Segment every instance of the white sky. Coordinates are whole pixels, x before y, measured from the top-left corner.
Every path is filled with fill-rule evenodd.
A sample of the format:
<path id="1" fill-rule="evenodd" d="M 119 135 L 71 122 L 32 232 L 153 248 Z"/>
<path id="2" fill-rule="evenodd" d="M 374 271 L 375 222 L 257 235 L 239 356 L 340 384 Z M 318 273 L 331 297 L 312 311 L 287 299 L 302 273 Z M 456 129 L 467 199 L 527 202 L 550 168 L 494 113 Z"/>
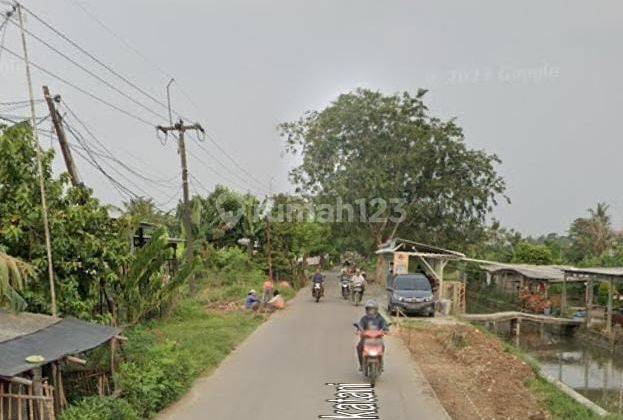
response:
<path id="1" fill-rule="evenodd" d="M 565 230 L 569 223 L 598 201 L 610 203 L 617 227 L 623 223 L 623 199 L 619 182 L 621 140 L 618 125 L 623 104 L 623 61 L 621 43 L 623 36 L 623 4 L 618 1 L 529 1 L 511 3 L 495 1 L 414 1 L 328 0 L 306 1 L 111 0 L 23 0 L 28 7 L 131 80 L 164 101 L 167 78 L 92 21 L 76 4 L 82 4 L 123 38 L 176 78 L 178 85 L 192 97 L 196 109 L 173 84 L 173 106 L 204 124 L 215 138 L 247 170 L 256 175 L 254 181 L 237 169 L 238 176 L 222 175 L 223 169 L 190 140 L 190 171 L 208 189 L 216 182 L 231 184 L 231 180 L 258 193 L 273 179 L 274 190 L 289 190 L 287 172 L 294 162 L 283 154 L 283 143 L 274 127 L 280 122 L 296 119 L 306 110 L 324 107 L 340 93 L 362 86 L 387 92 L 430 88 L 428 99 L 433 112 L 443 117 L 455 117 L 465 129 L 468 145 L 496 153 L 504 160 L 498 171 L 505 177 L 513 204 L 500 206 L 494 214 L 503 224 L 533 234 Z M 35 89 L 39 96 L 43 82 L 62 96 L 103 141 L 121 157 L 158 178 L 175 179 L 180 162 L 172 144 L 161 146 L 152 129 L 105 107 L 35 70 Z M 92 92 L 156 123 L 164 123 L 45 49 L 30 39 L 31 59 Z M 0 64 L 0 102 L 27 98 L 24 74 L 20 63 L 2 52 Z M 167 112 L 113 78 L 49 33 L 31 17 L 26 26 L 167 118 Z M 82 176 L 106 202 L 118 203 L 121 198 L 108 182 L 79 159 Z M 135 180 L 137 187 L 164 203 L 178 192 L 177 183 L 158 187 Z M 9 26 L 5 46 L 20 52 L 16 27 Z"/>

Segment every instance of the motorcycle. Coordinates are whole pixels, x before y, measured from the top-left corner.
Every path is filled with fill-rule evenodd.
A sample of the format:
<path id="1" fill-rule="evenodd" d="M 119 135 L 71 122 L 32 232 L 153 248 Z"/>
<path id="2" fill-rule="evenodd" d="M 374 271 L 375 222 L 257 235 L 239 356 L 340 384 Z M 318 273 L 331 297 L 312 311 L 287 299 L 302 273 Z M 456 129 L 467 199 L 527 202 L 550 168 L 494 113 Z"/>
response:
<path id="1" fill-rule="evenodd" d="M 374 387 L 379 376 L 383 370 L 384 343 L 383 338 L 385 334 L 384 331 L 377 328 L 373 328 L 363 331 L 361 329 L 358 324 L 354 324 L 357 329 L 363 342 L 362 363 L 362 370 L 364 375 L 368 380 L 371 386 Z"/>
<path id="2" fill-rule="evenodd" d="M 350 292 L 351 298 L 352 303 L 356 306 L 357 306 L 361 303 L 363 296 L 363 286 L 359 285 L 353 285 Z"/>
<path id="3" fill-rule="evenodd" d="M 312 290 L 312 295 L 316 302 L 317 303 L 318 303 L 322 295 L 322 287 L 320 283 L 314 283 Z"/>
<path id="4" fill-rule="evenodd" d="M 348 300 L 350 296 L 351 291 L 350 288 L 350 281 L 348 277 L 347 276 L 343 276 L 340 281 L 341 285 L 341 292 L 343 299 Z"/>

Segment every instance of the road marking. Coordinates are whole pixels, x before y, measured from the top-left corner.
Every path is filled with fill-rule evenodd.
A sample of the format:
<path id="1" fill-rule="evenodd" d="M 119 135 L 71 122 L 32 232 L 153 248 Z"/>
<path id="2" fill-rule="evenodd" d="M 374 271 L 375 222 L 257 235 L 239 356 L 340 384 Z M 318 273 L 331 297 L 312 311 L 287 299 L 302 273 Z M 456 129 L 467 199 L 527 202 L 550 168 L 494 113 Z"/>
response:
<path id="1" fill-rule="evenodd" d="M 335 395 L 333 399 L 325 400 L 332 404 L 333 414 L 329 415 L 319 415 L 318 418 L 331 419 L 379 419 L 378 412 L 378 399 L 373 388 L 368 384 L 327 383 L 327 386 L 335 387 Z"/>

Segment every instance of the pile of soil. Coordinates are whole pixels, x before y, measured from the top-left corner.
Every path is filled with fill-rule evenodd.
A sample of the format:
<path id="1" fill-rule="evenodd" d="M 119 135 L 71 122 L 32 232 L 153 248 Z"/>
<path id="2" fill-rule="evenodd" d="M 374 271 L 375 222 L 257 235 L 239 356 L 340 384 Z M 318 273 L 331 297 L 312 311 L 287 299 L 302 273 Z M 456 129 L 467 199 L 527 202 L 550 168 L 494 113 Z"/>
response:
<path id="1" fill-rule="evenodd" d="M 526 386 L 526 382 L 536 376 L 530 366 L 505 350 L 502 342 L 469 325 L 460 324 L 452 325 L 425 322 L 401 328 L 399 333 L 411 352 L 445 408 L 453 419 L 545 419 L 549 416 Z"/>

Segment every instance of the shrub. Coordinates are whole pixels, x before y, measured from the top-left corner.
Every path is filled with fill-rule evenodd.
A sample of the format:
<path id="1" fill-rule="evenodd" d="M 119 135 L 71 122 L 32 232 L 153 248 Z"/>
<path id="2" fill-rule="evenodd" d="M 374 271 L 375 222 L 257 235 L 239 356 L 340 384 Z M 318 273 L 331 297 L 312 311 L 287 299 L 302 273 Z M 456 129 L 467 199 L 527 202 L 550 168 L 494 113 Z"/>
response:
<path id="1" fill-rule="evenodd" d="M 194 370 L 185 353 L 179 351 L 175 342 L 167 340 L 162 344 L 152 347 L 144 346 L 144 351 L 137 354 L 137 358 L 121 365 L 119 375 L 124 397 L 141 417 L 150 417 L 182 395 L 188 387 L 195 376 Z"/>
<path id="2" fill-rule="evenodd" d="M 136 412 L 126 400 L 109 397 L 100 397 L 95 396 L 85 398 L 65 411 L 64 411 L 59 420 L 138 420 L 139 418 Z"/>

